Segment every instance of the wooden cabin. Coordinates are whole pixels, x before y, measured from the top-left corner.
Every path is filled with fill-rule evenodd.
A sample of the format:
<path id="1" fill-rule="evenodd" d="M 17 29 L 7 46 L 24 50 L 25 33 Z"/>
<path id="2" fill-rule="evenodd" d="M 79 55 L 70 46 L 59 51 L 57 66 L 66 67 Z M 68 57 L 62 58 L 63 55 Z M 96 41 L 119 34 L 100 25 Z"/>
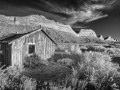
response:
<path id="1" fill-rule="evenodd" d="M 75 38 L 74 35 L 67 33 L 69 32 L 64 32 L 52 29 L 53 28 L 46 28 L 40 27 L 34 30 L 29 30 L 30 32 L 19 34 L 12 34 L 1 39 L 0 42 L 0 63 L 1 61 L 3 66 L 4 65 L 9 66 L 9 65 L 13 66 L 17 65 L 17 66 L 21 67 L 23 63 L 23 59 L 27 56 L 32 55 L 34 53 L 35 53 L 40 56 L 43 60 L 47 60 L 49 58 L 53 55 L 54 55 L 56 48 L 58 48 L 61 42 L 62 43 L 68 43 L 72 41 L 75 42 Z"/>
<path id="2" fill-rule="evenodd" d="M 7 66 L 11 65 L 13 66 L 18 65 L 19 67 L 22 66 L 23 60 L 25 57 L 34 53 L 35 53 L 41 57 L 42 59 L 46 60 L 46 59 L 51 57 L 54 53 L 56 47 L 56 43 L 48 36 L 43 32 L 42 28 L 40 28 L 34 31 L 28 32 L 30 33 L 20 34 L 14 34 L 0 41 L 0 52 L 1 50 L 0 57 L 0 62 L 2 62 L 2 65 L 6 65 Z"/>

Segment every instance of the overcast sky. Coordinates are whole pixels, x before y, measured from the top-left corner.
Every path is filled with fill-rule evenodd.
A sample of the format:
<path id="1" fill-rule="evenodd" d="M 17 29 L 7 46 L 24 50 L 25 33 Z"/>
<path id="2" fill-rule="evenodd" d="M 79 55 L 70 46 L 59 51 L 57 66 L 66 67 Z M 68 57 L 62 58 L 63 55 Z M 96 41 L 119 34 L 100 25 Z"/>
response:
<path id="1" fill-rule="evenodd" d="M 103 35 L 104 37 L 111 36 L 116 39 L 119 39 L 120 41 L 120 1 L 118 0 L 0 0 L 0 14 L 2 14 L 10 16 L 24 16 L 33 14 L 37 14 L 46 16 L 46 18 L 54 20 L 64 24 L 71 25 L 73 29 L 77 32 L 82 28 L 89 28 L 94 30 L 95 32 L 96 30 L 97 35 Z"/>

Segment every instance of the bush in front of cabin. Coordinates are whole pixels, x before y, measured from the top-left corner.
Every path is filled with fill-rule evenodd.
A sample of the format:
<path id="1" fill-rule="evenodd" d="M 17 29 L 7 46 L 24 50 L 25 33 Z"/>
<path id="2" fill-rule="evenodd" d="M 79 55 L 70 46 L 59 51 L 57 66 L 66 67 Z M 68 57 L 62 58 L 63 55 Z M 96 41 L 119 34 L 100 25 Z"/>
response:
<path id="1" fill-rule="evenodd" d="M 72 52 L 71 54 L 55 54 L 50 58 L 48 60 L 49 62 L 54 63 L 62 62 L 66 61 L 67 62 L 72 62 L 72 64 L 70 65 L 74 66 L 78 65 L 78 61 L 81 61 L 81 55 L 77 53 Z M 66 60 L 63 59 L 68 59 Z M 70 60 L 71 61 L 69 61 L 69 60 Z"/>
<path id="2" fill-rule="evenodd" d="M 31 54 L 33 55 L 27 56 L 25 57 L 23 61 L 23 65 L 25 68 L 28 67 L 34 68 L 40 65 L 42 62 L 41 58 L 36 54 Z"/>
<path id="3" fill-rule="evenodd" d="M 21 70 L 16 67 L 12 68 L 14 67 L 8 67 L 5 69 L 2 68 L 4 67 L 0 67 L 0 90 L 36 90 L 36 86 L 37 84 L 35 79 L 27 77 L 28 76 L 21 75 Z"/>
<path id="4" fill-rule="evenodd" d="M 69 58 L 62 58 L 64 59 L 59 59 L 57 62 L 64 65 L 64 64 L 68 66 L 71 66 L 73 64 L 73 60 Z"/>

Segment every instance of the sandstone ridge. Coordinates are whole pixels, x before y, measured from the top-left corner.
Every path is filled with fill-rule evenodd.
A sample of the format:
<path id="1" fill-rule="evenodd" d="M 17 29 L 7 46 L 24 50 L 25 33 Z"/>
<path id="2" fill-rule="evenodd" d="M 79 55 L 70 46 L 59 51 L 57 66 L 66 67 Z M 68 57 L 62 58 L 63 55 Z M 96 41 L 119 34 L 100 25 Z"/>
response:
<path id="1" fill-rule="evenodd" d="M 13 24 L 18 25 L 25 25 L 36 26 L 41 25 L 42 27 L 46 27 L 55 29 L 61 31 L 68 32 L 76 35 L 76 34 L 73 30 L 69 25 L 65 25 L 58 22 L 53 21 L 55 20 L 50 20 L 45 17 L 41 15 L 31 15 L 23 17 L 19 17 L 11 16 L 7 17 L 9 16 L 0 15 L 0 23 L 12 24 L 15 25 Z"/>
<path id="2" fill-rule="evenodd" d="M 105 40 L 104 39 L 102 35 L 100 35 L 97 37 L 101 40 Z"/>
<path id="3" fill-rule="evenodd" d="M 117 41 L 110 36 L 108 37 L 106 37 L 105 40 L 108 41 Z"/>
<path id="4" fill-rule="evenodd" d="M 90 29 L 81 29 L 79 33 L 78 32 L 78 36 L 82 36 L 91 37 L 97 37 L 96 33 L 94 33 L 96 32 Z"/>

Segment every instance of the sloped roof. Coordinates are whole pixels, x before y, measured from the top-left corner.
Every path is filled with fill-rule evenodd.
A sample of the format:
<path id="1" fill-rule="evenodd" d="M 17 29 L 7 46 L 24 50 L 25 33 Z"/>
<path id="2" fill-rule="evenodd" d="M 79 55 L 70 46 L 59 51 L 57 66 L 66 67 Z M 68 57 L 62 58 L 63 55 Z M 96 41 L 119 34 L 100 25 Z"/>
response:
<path id="1" fill-rule="evenodd" d="M 2 37 L 8 35 L 12 33 L 21 34 L 29 32 L 34 30 L 40 27 L 41 26 L 36 26 L 22 25 L 17 25 L 13 24 L 15 25 L 10 24 L 0 23 L 0 37 Z"/>
<path id="2" fill-rule="evenodd" d="M 14 40 L 23 36 L 25 34 L 11 34 L 9 35 L 8 35 L 0 39 L 0 43 L 3 43 L 8 42 Z"/>
<path id="3" fill-rule="evenodd" d="M 13 33 L 5 36 L 1 38 L 0 37 L 0 42 L 4 43 L 5 42 L 10 42 L 23 36 L 28 34 L 32 32 L 33 32 L 35 31 L 31 31 L 26 33 L 21 34 L 17 34 Z"/>
<path id="4" fill-rule="evenodd" d="M 2 28 L 2 31 L 5 31 L 0 33 L 1 34 L 3 35 L 0 37 L 0 42 L 6 42 L 11 41 L 20 37 L 22 37 L 22 36 L 35 31 L 39 29 L 41 26 L 34 27 L 21 25 L 10 25 L 12 24 L 7 25 L 3 25 L 3 27 L 0 23 L 0 31 Z"/>

